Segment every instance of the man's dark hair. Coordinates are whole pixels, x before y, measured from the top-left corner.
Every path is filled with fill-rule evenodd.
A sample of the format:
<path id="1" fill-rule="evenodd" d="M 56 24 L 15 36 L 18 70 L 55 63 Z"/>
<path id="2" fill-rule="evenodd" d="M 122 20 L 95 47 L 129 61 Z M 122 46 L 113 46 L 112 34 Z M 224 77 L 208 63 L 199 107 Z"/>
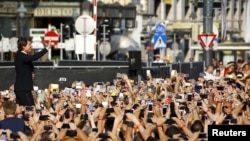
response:
<path id="1" fill-rule="evenodd" d="M 204 127 L 201 121 L 199 120 L 195 120 L 191 126 L 190 128 L 193 133 L 196 132 L 201 131 L 199 132 L 203 132 L 204 131 Z"/>
<path id="2" fill-rule="evenodd" d="M 20 37 L 17 42 L 17 44 L 18 50 L 22 51 L 23 50 L 23 46 L 26 46 L 29 40 L 30 42 L 31 40 L 31 38 L 27 37 Z"/>
<path id="3" fill-rule="evenodd" d="M 41 134 L 41 138 L 40 141 L 52 141 L 51 137 L 50 139 L 50 133 L 52 132 L 46 132 L 48 131 L 44 132 Z"/>
<path id="4" fill-rule="evenodd" d="M 181 134 L 181 132 L 182 134 L 181 129 L 174 125 L 170 125 L 167 129 L 165 133 L 168 137 L 172 138 L 173 136 L 173 135 L 177 134 Z"/>

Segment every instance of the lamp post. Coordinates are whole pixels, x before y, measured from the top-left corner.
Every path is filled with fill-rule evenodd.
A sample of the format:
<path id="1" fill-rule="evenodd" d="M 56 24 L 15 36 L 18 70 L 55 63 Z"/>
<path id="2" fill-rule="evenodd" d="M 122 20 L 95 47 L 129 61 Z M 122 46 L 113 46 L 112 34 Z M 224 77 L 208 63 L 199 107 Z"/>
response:
<path id="1" fill-rule="evenodd" d="M 23 21 L 22 21 L 26 12 L 27 12 L 27 10 L 24 6 L 23 1 L 22 3 L 21 1 L 20 6 L 17 10 L 18 14 L 19 12 L 20 24 L 20 28 L 19 26 L 20 30 L 20 36 L 23 36 Z"/>
<path id="2" fill-rule="evenodd" d="M 76 34 L 76 30 L 74 25 L 76 20 L 79 16 L 79 14 L 77 10 L 78 9 L 74 9 L 72 14 L 72 18 L 74 23 L 73 24 L 73 39 L 75 39 Z M 74 51 L 72 52 L 71 50 L 71 54 L 73 57 Z M 74 43 L 74 49 L 75 47 L 75 41 Z M 72 58 L 71 57 L 71 59 L 72 59 Z"/>
<path id="3" fill-rule="evenodd" d="M 151 67 L 151 63 L 153 62 L 153 58 L 154 50 L 153 46 L 151 42 L 152 36 L 153 38 L 152 28 L 155 24 L 155 23 L 152 18 L 152 16 L 149 16 L 149 19 L 147 25 L 147 32 L 149 36 L 147 43 L 147 46 L 149 46 L 148 50 L 147 65 L 149 67 Z"/>

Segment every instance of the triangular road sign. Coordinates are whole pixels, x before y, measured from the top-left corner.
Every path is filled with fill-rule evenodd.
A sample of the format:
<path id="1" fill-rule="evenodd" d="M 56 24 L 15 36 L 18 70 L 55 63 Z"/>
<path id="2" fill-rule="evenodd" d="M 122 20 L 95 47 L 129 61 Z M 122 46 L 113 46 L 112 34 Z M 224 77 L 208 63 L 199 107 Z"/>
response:
<path id="1" fill-rule="evenodd" d="M 216 37 L 216 34 L 200 34 L 199 33 L 198 38 L 200 41 L 200 43 L 202 46 L 203 47 L 207 50 L 214 45 L 213 44 L 213 43 Z"/>

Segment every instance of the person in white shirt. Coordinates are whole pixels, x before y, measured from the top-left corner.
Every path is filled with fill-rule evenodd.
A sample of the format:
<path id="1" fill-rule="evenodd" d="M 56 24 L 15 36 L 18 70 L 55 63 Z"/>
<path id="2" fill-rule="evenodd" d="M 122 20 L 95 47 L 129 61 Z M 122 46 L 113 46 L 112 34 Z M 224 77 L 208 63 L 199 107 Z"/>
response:
<path id="1" fill-rule="evenodd" d="M 154 55 L 155 57 L 155 59 L 153 63 L 164 63 L 164 62 L 161 58 L 159 54 Z"/>
<path id="2" fill-rule="evenodd" d="M 213 71 L 214 69 L 212 65 L 209 65 L 204 73 L 205 73 L 204 79 L 207 80 L 213 80 L 214 82 L 215 78 L 215 75 L 214 77 Z"/>

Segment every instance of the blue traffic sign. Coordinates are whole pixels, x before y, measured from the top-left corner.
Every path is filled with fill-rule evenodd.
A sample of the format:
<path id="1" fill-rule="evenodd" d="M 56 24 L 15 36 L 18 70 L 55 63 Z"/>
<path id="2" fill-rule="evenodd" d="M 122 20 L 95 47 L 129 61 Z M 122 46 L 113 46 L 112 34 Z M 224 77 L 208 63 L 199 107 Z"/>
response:
<path id="1" fill-rule="evenodd" d="M 155 33 L 161 34 L 165 34 L 165 26 L 162 24 L 160 23 L 156 25 L 155 29 Z"/>
<path id="2" fill-rule="evenodd" d="M 155 34 L 153 38 L 154 42 L 154 48 L 157 48 L 155 49 L 160 48 L 166 48 L 167 46 L 167 36 L 164 34 Z"/>

